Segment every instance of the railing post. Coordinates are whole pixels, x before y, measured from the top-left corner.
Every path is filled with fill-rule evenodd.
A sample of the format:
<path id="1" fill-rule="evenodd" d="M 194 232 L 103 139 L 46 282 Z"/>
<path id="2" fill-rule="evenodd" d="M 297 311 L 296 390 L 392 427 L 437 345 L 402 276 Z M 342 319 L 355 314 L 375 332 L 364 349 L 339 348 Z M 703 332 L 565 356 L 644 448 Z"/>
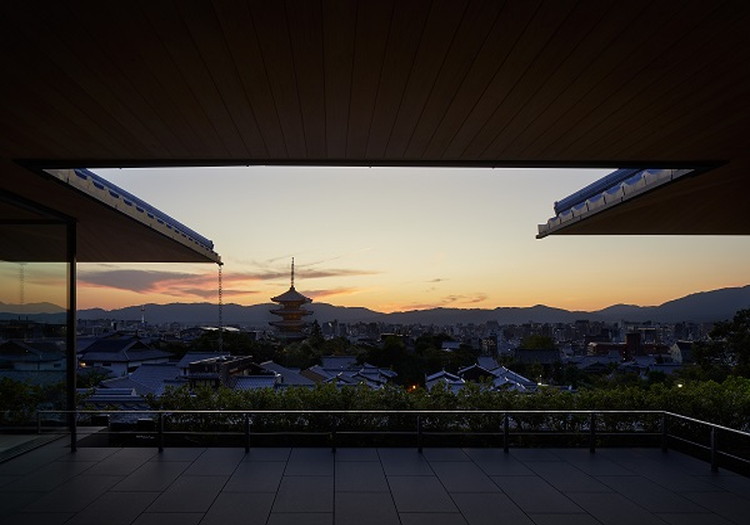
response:
<path id="1" fill-rule="evenodd" d="M 38 411 L 36 415 L 37 423 L 37 434 L 40 435 L 41 433 L 42 428 L 41 423 L 41 415 Z"/>
<path id="2" fill-rule="evenodd" d="M 668 448 L 668 438 L 667 419 L 667 415 L 664 411 L 662 414 L 661 427 L 661 444 L 662 452 L 667 452 Z"/>
<path id="3" fill-rule="evenodd" d="M 717 439 L 718 439 L 716 427 L 712 426 L 710 436 L 710 452 L 711 472 L 718 472 L 717 455 Z"/>
<path id="4" fill-rule="evenodd" d="M 164 448 L 164 440 L 163 442 L 164 434 L 164 416 L 163 412 L 159 412 L 158 417 L 157 439 L 158 447 L 158 452 L 163 452 Z"/>
<path id="5" fill-rule="evenodd" d="M 590 453 L 595 453 L 596 445 L 595 443 L 596 439 L 596 417 L 593 411 L 590 415 Z"/>
<path id="6" fill-rule="evenodd" d="M 70 435 L 70 446 L 71 452 L 77 452 L 77 411 L 78 410 L 74 409 L 71 414 Z"/>
<path id="7" fill-rule="evenodd" d="M 506 412 L 503 417 L 503 448 L 505 453 L 509 453 L 509 417 Z"/>
<path id="8" fill-rule="evenodd" d="M 331 452 L 335 454 L 336 452 L 336 431 L 337 421 L 335 415 L 332 419 L 331 440 Z"/>
<path id="9" fill-rule="evenodd" d="M 244 424 L 245 446 L 245 454 L 249 453 L 250 449 L 250 424 L 251 426 L 249 414 L 245 413 L 244 416 Z"/>
<path id="10" fill-rule="evenodd" d="M 422 437 L 422 425 L 421 416 L 419 413 L 417 416 L 417 443 L 418 453 L 422 454 L 423 452 Z"/>

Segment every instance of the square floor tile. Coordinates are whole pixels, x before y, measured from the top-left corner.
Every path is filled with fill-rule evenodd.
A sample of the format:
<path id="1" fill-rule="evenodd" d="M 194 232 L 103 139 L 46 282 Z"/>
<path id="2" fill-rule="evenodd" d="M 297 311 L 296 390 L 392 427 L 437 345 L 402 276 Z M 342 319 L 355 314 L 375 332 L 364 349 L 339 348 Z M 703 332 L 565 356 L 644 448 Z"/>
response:
<path id="1" fill-rule="evenodd" d="M 78 512 L 82 510 L 108 490 L 123 479 L 122 477 L 94 476 L 85 476 L 81 475 L 74 478 L 25 507 L 23 510 L 32 512 L 36 511 L 51 512 Z"/>
<path id="2" fill-rule="evenodd" d="M 86 475 L 105 475 L 126 476 L 132 473 L 158 453 L 155 449 L 121 449 L 98 463 L 86 471 Z"/>
<path id="3" fill-rule="evenodd" d="M 284 475 L 287 476 L 332 476 L 333 472 L 335 455 L 329 449 L 323 448 L 296 448 L 291 451 Z"/>
<path id="4" fill-rule="evenodd" d="M 190 462 L 164 461 L 148 461 L 113 487 L 112 491 L 143 491 L 147 492 L 156 491 L 158 492 L 166 490 L 189 466 Z"/>
<path id="5" fill-rule="evenodd" d="M 509 454 L 497 449 L 467 449 L 466 453 L 488 476 L 497 476 L 532 475 L 535 474 L 523 463 Z"/>
<path id="6" fill-rule="evenodd" d="M 203 513 L 192 513 L 184 512 L 182 513 L 145 513 L 140 515 L 131 525 L 198 525 L 204 515 Z"/>
<path id="7" fill-rule="evenodd" d="M 267 525 L 333 525 L 334 517 L 332 513 L 272 513 L 268 521 Z"/>
<path id="8" fill-rule="evenodd" d="M 14 492 L 0 491 L 0 522 L 2 522 L 2 517 L 10 515 L 32 504 L 38 500 L 46 496 L 47 492 Z M 43 512 L 46 509 L 37 509 Z"/>
<path id="9" fill-rule="evenodd" d="M 66 525 L 128 525 L 147 509 L 160 494 L 156 492 L 140 492 L 136 493 L 124 492 L 109 492 L 104 494 L 99 498 L 73 517 Z"/>
<path id="10" fill-rule="evenodd" d="M 14 483 L 3 488 L 4 491 L 49 491 L 61 486 L 65 483 L 95 466 L 97 462 L 66 462 L 54 461 L 39 468 L 27 475 L 19 477 Z"/>
<path id="11" fill-rule="evenodd" d="M 244 449 L 222 448 L 212 448 L 207 450 L 191 464 L 185 472 L 185 476 L 230 476 L 235 470 L 244 457 Z"/>
<path id="12" fill-rule="evenodd" d="M 484 472 L 476 465 L 472 462 L 432 462 L 431 465 L 436 474 L 445 488 L 451 493 L 458 492 L 500 492 L 500 490 Z"/>
<path id="13" fill-rule="evenodd" d="M 187 461 L 194 461 L 202 455 L 206 449 L 199 447 L 186 447 L 184 448 L 167 448 L 153 456 L 149 461 L 178 461 L 182 462 Z"/>
<path id="14" fill-rule="evenodd" d="M 241 462 L 230 478 L 223 490 L 225 492 L 245 492 L 249 493 L 262 492 L 277 492 L 286 466 L 286 462 L 256 461 L 248 462 Z"/>
<path id="15" fill-rule="evenodd" d="M 70 518 L 75 515 L 72 513 L 46 513 L 40 512 L 38 513 L 19 513 L 8 516 L 4 516 L 0 517 L 0 522 L 4 525 L 62 525 L 67 523 Z"/>
<path id="16" fill-rule="evenodd" d="M 436 477 L 416 476 L 396 476 L 387 478 L 399 513 L 406 512 L 459 512 L 446 490 Z"/>
<path id="17" fill-rule="evenodd" d="M 515 503 L 524 511 L 528 513 L 580 513 L 581 509 L 566 496 L 539 477 L 519 476 L 504 477 L 500 476 L 493 476 L 492 479 L 511 499 Z"/>
<path id="18" fill-rule="evenodd" d="M 291 477 L 285 476 L 282 480 L 271 513 L 284 513 L 315 512 L 328 513 L 333 512 L 333 476 L 299 476 Z"/>
<path id="19" fill-rule="evenodd" d="M 605 449 L 599 449 L 596 453 L 592 454 L 587 448 L 571 448 L 567 449 L 555 449 L 553 453 L 563 461 L 589 475 L 633 475 L 634 473 L 612 460 L 607 454 Z"/>
<path id="20" fill-rule="evenodd" d="M 421 475 L 432 476 L 434 473 L 428 461 L 414 449 L 386 449 L 380 448 L 378 451 L 384 471 L 387 476 L 410 476 Z"/>
<path id="21" fill-rule="evenodd" d="M 698 493 L 684 493 L 683 495 L 694 503 L 722 517 L 737 523 L 746 523 L 750 515 L 750 499 L 742 497 L 730 492 L 716 492 L 712 493 L 704 492 Z"/>
<path id="22" fill-rule="evenodd" d="M 206 512 L 226 482 L 228 478 L 223 476 L 181 476 L 160 495 L 148 509 L 148 513 L 176 513 L 183 512 L 187 513 Z"/>
<path id="23" fill-rule="evenodd" d="M 201 522 L 201 525 L 227 525 L 231 524 L 254 525 L 264 525 L 269 516 L 275 493 L 231 493 L 221 492 Z"/>
<path id="24" fill-rule="evenodd" d="M 379 461 L 380 459 L 377 452 L 377 449 L 373 448 L 337 448 L 335 455 L 335 462 L 356 461 Z"/>
<path id="25" fill-rule="evenodd" d="M 615 476 L 609 477 L 604 476 L 597 478 L 618 493 L 635 502 L 640 506 L 652 512 L 675 513 L 704 512 L 705 509 L 679 494 L 665 488 L 648 479 L 638 476 Z"/>
<path id="26" fill-rule="evenodd" d="M 713 513 L 691 513 L 687 514 L 673 513 L 657 513 L 656 516 L 665 522 L 671 525 L 729 525 L 735 523 Z"/>
<path id="27" fill-rule="evenodd" d="M 438 461 L 470 461 L 469 457 L 461 448 L 439 448 L 425 447 L 423 450 L 423 454 L 427 460 L 431 462 Z"/>
<path id="28" fill-rule="evenodd" d="M 244 456 L 243 461 L 288 461 L 291 452 L 291 448 L 285 447 L 252 447 Z"/>
<path id="29" fill-rule="evenodd" d="M 393 500 L 390 493 L 360 493 L 349 492 L 335 494 L 335 524 L 346 525 L 354 524 L 361 525 L 399 525 L 399 520 Z"/>
<path id="30" fill-rule="evenodd" d="M 725 470 L 721 470 L 718 472 L 709 474 L 704 477 L 697 478 L 703 481 L 727 491 L 732 492 L 742 497 L 750 498 L 750 478 L 729 472 Z"/>
<path id="31" fill-rule="evenodd" d="M 513 503 L 507 495 L 498 493 L 452 493 L 452 498 L 464 517 L 470 525 L 497 525 L 500 517 L 502 522 L 515 525 L 529 525 L 533 523 L 519 507 Z"/>
<path id="32" fill-rule="evenodd" d="M 528 464 L 529 468 L 536 474 L 542 478 L 558 490 L 564 493 L 569 492 L 612 492 L 612 489 L 600 480 L 585 473 L 574 466 L 567 462 L 534 462 Z"/>
<path id="33" fill-rule="evenodd" d="M 571 493 L 567 495 L 582 509 L 605 525 L 657 525 L 663 523 L 661 519 L 620 494 L 612 493 Z"/>
<path id="34" fill-rule="evenodd" d="M 552 450 L 543 448 L 510 448 L 509 453 L 512 457 L 523 462 L 544 461 L 562 461 Z"/>
<path id="35" fill-rule="evenodd" d="M 535 525 L 599 525 L 602 523 L 592 516 L 588 514 L 529 514 L 528 517 Z"/>
<path id="36" fill-rule="evenodd" d="M 387 492 L 389 489 L 382 466 L 379 462 L 360 462 L 350 461 L 337 463 L 335 469 L 335 490 L 338 492 Z"/>
<path id="37" fill-rule="evenodd" d="M 462 515 L 457 513 L 401 513 L 400 517 L 402 525 L 467 525 L 466 521 Z"/>

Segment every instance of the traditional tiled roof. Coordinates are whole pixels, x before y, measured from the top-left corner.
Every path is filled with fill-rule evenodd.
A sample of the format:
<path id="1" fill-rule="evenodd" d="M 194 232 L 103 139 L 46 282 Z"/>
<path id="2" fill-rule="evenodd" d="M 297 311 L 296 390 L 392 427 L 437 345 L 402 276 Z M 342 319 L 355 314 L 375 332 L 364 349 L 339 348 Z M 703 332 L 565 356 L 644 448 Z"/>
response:
<path id="1" fill-rule="evenodd" d="M 130 336 L 124 336 L 117 334 L 98 339 L 90 344 L 84 349 L 78 352 L 85 356 L 92 352 L 101 353 L 115 353 L 128 350 L 146 349 L 150 347 L 142 341 L 136 337 Z"/>
<path id="2" fill-rule="evenodd" d="M 277 373 L 281 376 L 281 381 L 277 386 L 312 386 L 316 383 L 309 378 L 302 375 L 299 370 L 296 370 L 285 367 L 272 361 L 267 361 L 259 364 L 260 366 L 267 370 Z"/>
<path id="3" fill-rule="evenodd" d="M 167 381 L 179 381 L 179 384 L 185 384 L 185 379 L 178 379 L 180 373 L 176 365 L 171 363 L 166 363 L 162 364 L 143 364 L 126 377 L 107 380 L 102 382 L 102 386 L 115 388 L 122 387 L 134 388 L 139 395 L 144 395 L 148 394 L 161 395 L 163 392 Z"/>
<path id="4" fill-rule="evenodd" d="M 354 368 L 357 367 L 357 360 L 356 356 L 321 356 L 321 366 L 326 369 L 337 369 L 341 370 Z"/>
<path id="5" fill-rule="evenodd" d="M 65 354 L 56 344 L 49 342 L 36 342 L 8 341 L 0 345 L 0 361 L 44 362 L 58 361 L 65 358 Z"/>
<path id="6" fill-rule="evenodd" d="M 277 379 L 272 375 L 253 375 L 251 376 L 239 376 L 233 379 L 233 383 L 232 387 L 236 390 L 251 390 L 265 388 L 275 388 Z"/>
<path id="7" fill-rule="evenodd" d="M 85 361 L 90 363 L 97 362 L 105 362 L 122 363 L 139 362 L 153 360 L 161 360 L 170 358 L 172 355 L 171 353 L 153 349 L 138 349 L 136 350 L 125 350 L 117 352 L 88 352 L 81 358 Z"/>
<path id="8" fill-rule="evenodd" d="M 463 382 L 463 380 L 459 376 L 443 370 L 437 372 L 430 375 L 426 376 L 426 382 L 434 381 L 440 379 L 447 379 L 452 381 Z"/>
<path id="9" fill-rule="evenodd" d="M 179 369 L 187 369 L 190 363 L 207 359 L 229 356 L 231 354 L 228 352 L 188 352 L 182 356 L 182 357 L 175 366 Z"/>
<path id="10" fill-rule="evenodd" d="M 286 302 L 294 303 L 295 302 L 302 304 L 309 303 L 313 300 L 309 298 L 296 291 L 296 289 L 292 285 L 289 290 L 278 296 L 272 298 L 271 300 L 275 302 L 285 303 Z"/>
<path id="11" fill-rule="evenodd" d="M 52 385 L 65 382 L 65 372 L 62 370 L 43 370 L 39 371 L 9 370 L 0 370 L 0 378 L 6 378 L 23 383 L 42 386 Z"/>
<path id="12" fill-rule="evenodd" d="M 483 368 L 491 371 L 499 367 L 499 365 L 494 357 L 481 356 L 477 358 L 477 364 Z"/>

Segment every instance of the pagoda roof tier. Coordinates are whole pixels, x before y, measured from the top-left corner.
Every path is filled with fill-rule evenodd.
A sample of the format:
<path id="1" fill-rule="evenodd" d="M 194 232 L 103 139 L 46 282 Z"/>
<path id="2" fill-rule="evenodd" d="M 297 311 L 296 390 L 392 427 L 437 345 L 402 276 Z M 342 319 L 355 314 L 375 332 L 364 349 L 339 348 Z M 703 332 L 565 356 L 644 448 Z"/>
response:
<path id="1" fill-rule="evenodd" d="M 295 290 L 294 286 L 291 286 L 289 290 L 282 294 L 277 296 L 270 299 L 275 302 L 290 303 L 296 303 L 303 304 L 312 302 L 313 300 L 301 294 Z"/>
<path id="2" fill-rule="evenodd" d="M 314 312 L 303 310 L 289 310 L 281 309 L 279 310 L 272 310 L 269 312 L 277 316 L 288 317 L 296 317 L 294 316 L 300 317 L 310 315 Z"/>
<path id="3" fill-rule="evenodd" d="M 292 320 L 285 319 L 278 321 L 270 321 L 269 324 L 276 327 L 283 328 L 302 328 L 307 326 L 307 323 L 297 320 Z"/>

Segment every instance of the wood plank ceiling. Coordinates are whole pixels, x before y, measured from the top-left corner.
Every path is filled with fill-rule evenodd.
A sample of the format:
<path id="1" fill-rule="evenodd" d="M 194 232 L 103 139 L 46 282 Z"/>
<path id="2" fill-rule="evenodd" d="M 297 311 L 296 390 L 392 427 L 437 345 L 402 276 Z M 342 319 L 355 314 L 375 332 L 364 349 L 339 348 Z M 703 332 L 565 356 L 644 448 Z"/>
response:
<path id="1" fill-rule="evenodd" d="M 116 2 L 86 1 L 46 2 L 3 2 L 0 23 L 4 79 L 0 84 L 0 157 L 7 172 L 15 171 L 11 163 L 69 166 L 243 163 L 523 166 L 717 165 L 693 191 L 683 191 L 684 212 L 701 203 L 713 187 L 712 202 L 730 202 L 710 218 L 661 221 L 654 215 L 629 229 L 620 211 L 616 221 L 622 231 L 634 233 L 750 233 L 749 220 L 733 210 L 746 204 L 750 162 L 750 1 L 559 0 L 434 0 L 140 1 Z M 612 229 L 602 215 L 598 232 Z"/>

